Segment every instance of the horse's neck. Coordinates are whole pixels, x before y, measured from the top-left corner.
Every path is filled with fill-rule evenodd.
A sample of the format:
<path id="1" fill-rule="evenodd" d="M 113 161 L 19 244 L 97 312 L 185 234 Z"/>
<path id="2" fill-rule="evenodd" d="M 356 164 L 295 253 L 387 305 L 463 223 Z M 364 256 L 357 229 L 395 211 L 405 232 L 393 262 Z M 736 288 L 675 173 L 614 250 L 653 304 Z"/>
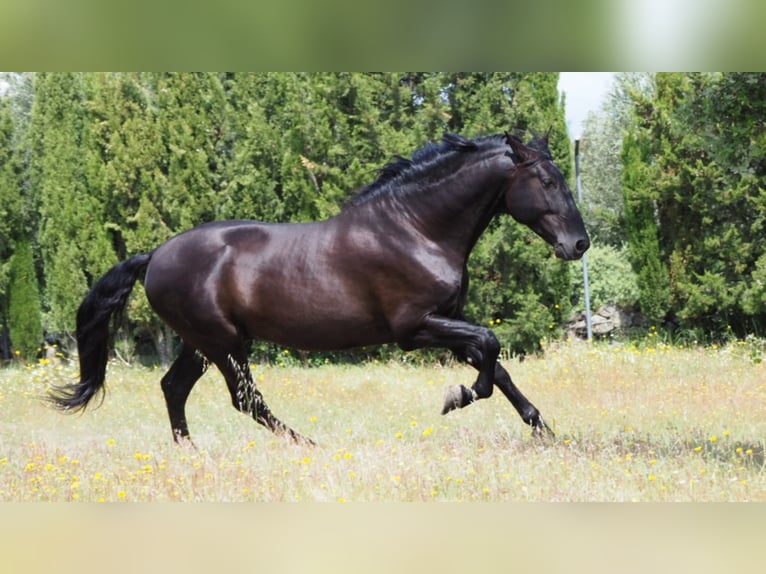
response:
<path id="1" fill-rule="evenodd" d="M 401 208 L 416 225 L 421 233 L 435 243 L 443 245 L 467 258 L 477 241 L 499 209 L 503 196 L 503 189 L 508 177 L 507 170 L 514 168 L 508 157 L 504 159 L 499 157 L 486 161 L 478 161 L 464 167 L 457 173 L 431 186 L 432 188 L 409 196 Z"/>

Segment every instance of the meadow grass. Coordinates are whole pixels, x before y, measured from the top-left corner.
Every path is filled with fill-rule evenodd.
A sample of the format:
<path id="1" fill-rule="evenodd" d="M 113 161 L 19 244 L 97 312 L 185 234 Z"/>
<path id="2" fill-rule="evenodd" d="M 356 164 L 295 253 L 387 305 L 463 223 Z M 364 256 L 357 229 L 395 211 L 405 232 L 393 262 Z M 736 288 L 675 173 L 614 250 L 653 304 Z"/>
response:
<path id="1" fill-rule="evenodd" d="M 766 501 L 764 442 L 766 435 L 766 365 L 754 361 L 737 342 L 722 348 L 681 348 L 660 344 L 639 346 L 573 343 L 550 346 L 541 357 L 503 361 L 517 384 L 540 410 L 557 433 L 552 441 L 533 436 L 501 393 L 443 417 L 439 414 L 447 385 L 474 382 L 474 370 L 464 366 L 413 366 L 396 363 L 304 368 L 253 365 L 253 374 L 274 413 L 292 427 L 317 441 L 317 446 L 297 445 L 270 433 L 233 409 L 223 379 L 213 368 L 195 386 L 186 409 L 194 446 L 176 446 L 172 440 L 159 382 L 163 370 L 110 363 L 104 404 L 81 415 L 65 416 L 40 401 L 50 386 L 76 380 L 76 365 L 48 362 L 0 369 L 0 501 Z"/>

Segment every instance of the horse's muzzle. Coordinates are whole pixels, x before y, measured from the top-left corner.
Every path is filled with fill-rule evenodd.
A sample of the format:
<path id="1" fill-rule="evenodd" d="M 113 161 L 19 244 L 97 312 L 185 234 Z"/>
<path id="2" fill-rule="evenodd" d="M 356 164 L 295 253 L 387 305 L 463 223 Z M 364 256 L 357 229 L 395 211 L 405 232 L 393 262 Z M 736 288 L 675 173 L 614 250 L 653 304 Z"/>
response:
<path id="1" fill-rule="evenodd" d="M 588 238 L 584 237 L 571 242 L 559 242 L 555 244 L 554 249 L 556 256 L 565 260 L 579 260 L 590 247 L 590 242 Z"/>

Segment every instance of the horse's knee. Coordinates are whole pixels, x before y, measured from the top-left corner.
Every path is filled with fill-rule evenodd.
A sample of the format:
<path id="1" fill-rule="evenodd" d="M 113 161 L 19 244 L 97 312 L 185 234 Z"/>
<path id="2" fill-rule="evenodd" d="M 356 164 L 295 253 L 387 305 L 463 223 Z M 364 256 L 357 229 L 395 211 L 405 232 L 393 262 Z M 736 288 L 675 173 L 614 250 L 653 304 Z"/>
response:
<path id="1" fill-rule="evenodd" d="M 162 377 L 160 384 L 161 388 L 166 400 L 172 392 L 172 388 L 173 386 L 169 376 L 170 374 L 169 372 Z"/>
<path id="2" fill-rule="evenodd" d="M 488 363 L 495 363 L 501 348 L 499 341 L 495 335 L 491 330 L 486 329 L 481 337 L 465 348 L 464 353 L 461 358 L 478 369 L 486 368 Z"/>
<path id="3" fill-rule="evenodd" d="M 491 330 L 487 330 L 487 335 L 484 341 L 484 347 L 485 359 L 492 360 L 494 363 L 499 355 L 501 347 L 500 343 L 495 334 Z"/>
<path id="4" fill-rule="evenodd" d="M 160 385 L 167 405 L 184 404 L 188 394 L 187 389 L 182 388 L 178 381 L 171 373 L 167 373 L 161 380 Z"/>
<path id="5" fill-rule="evenodd" d="M 476 399 L 484 399 L 488 398 L 492 395 L 493 389 L 493 382 L 489 380 L 485 377 L 480 376 L 476 383 L 472 387 Z"/>

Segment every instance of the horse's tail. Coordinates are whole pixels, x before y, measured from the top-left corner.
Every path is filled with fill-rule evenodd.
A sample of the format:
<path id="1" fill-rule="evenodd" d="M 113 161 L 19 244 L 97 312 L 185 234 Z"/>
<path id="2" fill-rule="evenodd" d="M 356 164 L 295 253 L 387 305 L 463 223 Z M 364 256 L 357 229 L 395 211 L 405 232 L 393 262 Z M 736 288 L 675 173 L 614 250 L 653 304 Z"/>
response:
<path id="1" fill-rule="evenodd" d="M 49 395 L 49 400 L 54 407 L 65 412 L 77 412 L 85 409 L 89 402 L 99 391 L 103 391 L 108 355 L 109 329 L 111 317 L 123 310 L 134 285 L 151 260 L 152 252 L 136 255 L 116 265 L 97 281 L 82 302 L 78 310 L 76 320 L 76 333 L 80 370 L 80 382 L 54 388 Z"/>

